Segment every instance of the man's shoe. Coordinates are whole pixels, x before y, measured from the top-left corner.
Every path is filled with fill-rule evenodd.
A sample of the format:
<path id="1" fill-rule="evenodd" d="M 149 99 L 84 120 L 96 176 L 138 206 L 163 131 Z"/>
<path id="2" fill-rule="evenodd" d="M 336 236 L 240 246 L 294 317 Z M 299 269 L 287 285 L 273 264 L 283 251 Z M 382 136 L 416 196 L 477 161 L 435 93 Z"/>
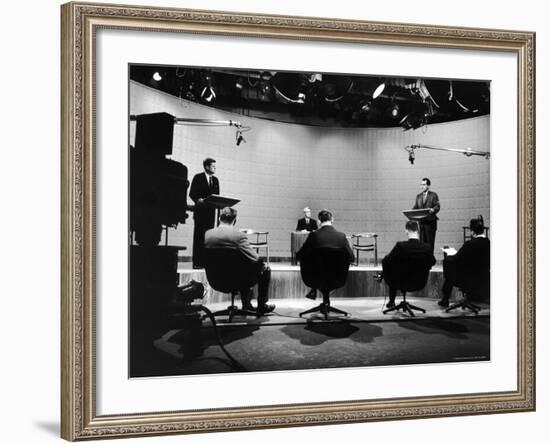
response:
<path id="1" fill-rule="evenodd" d="M 274 311 L 275 307 L 275 305 L 273 304 L 264 304 L 263 306 L 259 306 L 256 311 L 259 315 L 264 315 L 273 311 Z"/>
<path id="2" fill-rule="evenodd" d="M 443 299 L 439 301 L 438 300 L 438 305 L 445 308 L 449 307 L 449 301 L 444 299 Z"/>
<path id="3" fill-rule="evenodd" d="M 198 269 L 196 270 L 200 269 L 204 269 L 204 266 L 200 265 L 193 265 L 193 269 Z"/>
<path id="4" fill-rule="evenodd" d="M 253 306 L 252 304 L 243 304 L 242 309 L 243 310 L 251 311 L 255 311 L 256 310 Z"/>
<path id="5" fill-rule="evenodd" d="M 306 293 L 306 298 L 313 300 L 315 300 L 317 295 L 317 293 L 316 289 L 311 289 L 308 293 L 307 295 Z"/>
<path id="6" fill-rule="evenodd" d="M 386 304 L 386 308 L 390 309 L 391 308 L 395 307 L 395 303 L 394 301 L 390 301 Z"/>
<path id="7" fill-rule="evenodd" d="M 383 276 L 382 272 L 379 272 L 373 275 L 374 280 L 376 280 L 378 282 L 382 282 L 383 278 Z"/>

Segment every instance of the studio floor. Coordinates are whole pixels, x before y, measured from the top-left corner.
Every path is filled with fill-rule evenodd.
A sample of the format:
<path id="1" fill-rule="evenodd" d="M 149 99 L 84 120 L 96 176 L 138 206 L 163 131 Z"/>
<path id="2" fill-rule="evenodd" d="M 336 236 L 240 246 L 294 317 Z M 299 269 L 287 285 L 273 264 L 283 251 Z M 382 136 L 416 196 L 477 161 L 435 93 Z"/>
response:
<path id="1" fill-rule="evenodd" d="M 149 353 L 132 368 L 132 375 L 137 377 L 210 374 L 253 371 L 319 370 L 331 368 L 468 362 L 475 361 L 482 362 L 490 360 L 490 320 L 488 304 L 478 303 L 482 309 L 477 316 L 468 310 L 457 309 L 447 313 L 437 305 L 437 300 L 423 297 L 407 297 L 408 302 L 426 309 L 426 313 L 419 313 L 414 317 L 401 313 L 382 313 L 385 300 L 381 296 L 367 298 L 333 298 L 332 305 L 349 313 L 347 317 L 334 314 L 327 320 L 320 314 L 306 315 L 300 318 L 299 313 L 317 305 L 320 301 L 304 299 L 276 299 L 276 310 L 271 315 L 262 317 L 235 317 L 230 324 L 225 317 L 216 317 L 216 329 L 208 318 L 202 322 L 199 339 L 193 342 L 194 349 L 200 349 L 196 356 L 187 352 L 190 338 L 185 329 L 170 329 L 156 339 Z M 213 312 L 227 307 L 227 302 L 208 304 L 208 309 Z M 220 346 L 220 340 L 234 361 L 225 354 Z"/>

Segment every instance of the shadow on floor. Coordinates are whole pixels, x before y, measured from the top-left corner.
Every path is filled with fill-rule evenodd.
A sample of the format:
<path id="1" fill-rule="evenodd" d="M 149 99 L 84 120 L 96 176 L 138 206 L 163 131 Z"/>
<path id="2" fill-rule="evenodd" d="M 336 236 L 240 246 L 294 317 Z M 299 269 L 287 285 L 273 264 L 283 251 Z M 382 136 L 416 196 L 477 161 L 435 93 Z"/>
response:
<path id="1" fill-rule="evenodd" d="M 382 329 L 380 326 L 369 324 L 354 325 L 347 321 L 342 321 L 338 322 L 309 322 L 304 328 L 297 325 L 289 325 L 282 327 L 281 331 L 290 338 L 297 341 L 302 345 L 307 346 L 317 346 L 331 340 L 338 340 L 349 339 L 355 342 L 362 343 L 367 343 L 371 342 L 377 337 L 382 336 Z"/>
<path id="2" fill-rule="evenodd" d="M 456 339 L 467 339 L 469 333 L 489 334 L 489 325 L 487 321 L 484 321 L 480 318 L 473 317 L 468 323 L 459 320 L 436 318 L 431 318 L 420 321 L 403 321 L 398 323 L 399 327 L 423 334 L 434 334 L 443 335 L 449 338 Z"/>

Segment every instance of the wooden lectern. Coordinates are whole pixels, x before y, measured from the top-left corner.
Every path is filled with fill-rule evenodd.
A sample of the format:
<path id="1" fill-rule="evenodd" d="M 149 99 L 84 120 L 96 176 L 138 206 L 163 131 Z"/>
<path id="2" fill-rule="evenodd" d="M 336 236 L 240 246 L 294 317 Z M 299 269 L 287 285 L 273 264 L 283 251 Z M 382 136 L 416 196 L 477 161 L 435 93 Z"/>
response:
<path id="1" fill-rule="evenodd" d="M 432 213 L 431 213 L 429 208 L 425 208 L 423 209 L 417 209 L 407 210 L 403 211 L 403 213 L 409 220 L 416 221 L 421 221 Z"/>
<path id="2" fill-rule="evenodd" d="M 215 218 L 217 227 L 219 224 L 219 210 L 228 207 L 232 207 L 240 201 L 239 199 L 221 196 L 219 195 L 213 194 L 208 197 L 204 199 L 204 204 L 216 209 L 216 216 Z"/>
<path id="3" fill-rule="evenodd" d="M 213 194 L 208 197 L 204 199 L 204 204 L 219 210 L 225 207 L 232 207 L 241 200 L 222 196 Z"/>

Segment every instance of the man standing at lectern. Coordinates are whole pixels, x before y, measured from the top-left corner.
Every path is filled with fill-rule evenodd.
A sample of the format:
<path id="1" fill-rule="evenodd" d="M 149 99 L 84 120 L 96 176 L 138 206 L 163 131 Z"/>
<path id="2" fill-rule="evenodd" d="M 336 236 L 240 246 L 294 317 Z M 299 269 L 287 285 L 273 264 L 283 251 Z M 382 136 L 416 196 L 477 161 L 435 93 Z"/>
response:
<path id="1" fill-rule="evenodd" d="M 220 193 L 219 179 L 215 177 L 216 167 L 216 161 L 212 158 L 206 158 L 203 162 L 204 172 L 196 174 L 193 178 L 190 189 L 189 195 L 195 204 L 194 217 L 193 254 L 193 269 L 199 269 L 204 267 L 204 244 L 205 232 L 215 227 L 215 208 L 204 203 L 204 200 L 211 195 Z"/>
<path id="2" fill-rule="evenodd" d="M 433 255 L 437 226 L 437 222 L 438 218 L 436 214 L 439 212 L 440 208 L 439 198 L 437 193 L 430 191 L 431 182 L 430 179 L 425 177 L 421 181 L 421 193 L 417 195 L 413 209 L 429 209 L 430 214 L 421 220 L 420 221 L 420 240 L 425 243 L 429 244 L 431 249 Z"/>

